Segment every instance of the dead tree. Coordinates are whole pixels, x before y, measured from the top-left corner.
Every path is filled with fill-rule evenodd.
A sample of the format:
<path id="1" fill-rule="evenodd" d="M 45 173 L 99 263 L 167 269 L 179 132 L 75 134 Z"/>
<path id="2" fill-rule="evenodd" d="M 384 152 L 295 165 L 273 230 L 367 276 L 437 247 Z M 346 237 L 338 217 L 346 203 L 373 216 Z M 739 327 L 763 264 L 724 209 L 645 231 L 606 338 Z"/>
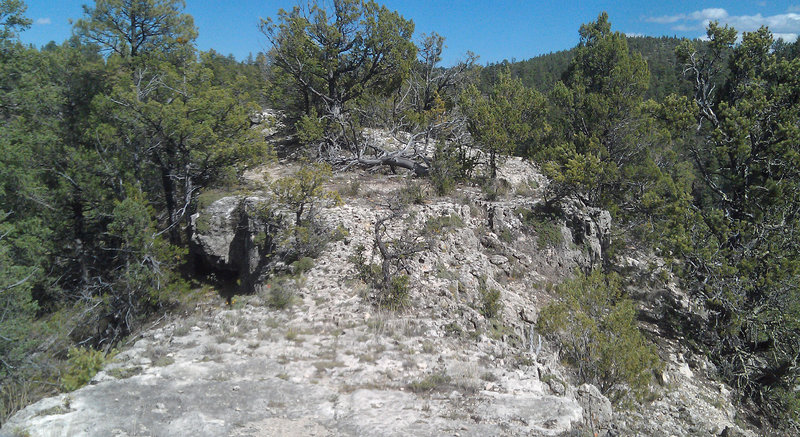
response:
<path id="1" fill-rule="evenodd" d="M 389 236 L 389 226 L 392 221 L 399 219 L 407 212 L 406 206 L 400 203 L 388 204 L 389 213 L 377 219 L 374 227 L 375 247 L 380 255 L 381 261 L 380 277 L 376 281 L 376 288 L 385 291 L 390 288 L 392 277 L 402 271 L 410 275 L 410 269 L 407 263 L 412 256 L 430 248 L 430 241 L 420 234 L 408 233 L 391 240 Z"/>

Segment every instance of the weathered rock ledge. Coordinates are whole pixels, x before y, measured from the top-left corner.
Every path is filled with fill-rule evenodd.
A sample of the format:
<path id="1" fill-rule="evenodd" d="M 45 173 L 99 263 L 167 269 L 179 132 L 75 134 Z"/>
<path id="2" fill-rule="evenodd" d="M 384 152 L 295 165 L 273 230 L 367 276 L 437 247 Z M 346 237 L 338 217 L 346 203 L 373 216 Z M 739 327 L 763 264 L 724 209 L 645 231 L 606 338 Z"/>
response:
<path id="1" fill-rule="evenodd" d="M 268 309 L 260 295 L 242 296 L 230 307 L 210 295 L 187 317 L 176 317 L 144 332 L 85 387 L 71 393 L 45 399 L 19 412 L 2 428 L 2 433 L 27 432 L 32 436 L 229 436 L 552 435 L 678 435 L 750 435 L 736 426 L 728 388 L 704 378 L 703 360 L 685 358 L 679 342 L 665 340 L 662 352 L 668 362 L 654 400 L 637 411 L 615 410 L 595 386 L 576 383 L 559 361 L 557 351 L 538 336 L 532 326 L 539 308 L 552 298 L 545 290 L 546 284 L 558 282 L 578 268 L 587 268 L 601 259 L 610 222 L 607 212 L 586 208 L 575 202 L 563 206 L 557 228 L 564 238 L 555 246 L 542 247 L 520 217 L 520 208 L 534 208 L 543 182 L 533 166 L 513 159 L 500 172 L 515 190 L 526 193 L 494 202 L 483 202 L 477 189 L 464 189 L 450 197 L 415 206 L 390 230 L 394 236 L 423 228 L 430 219 L 450 215 L 462 223 L 439 236 L 431 250 L 416 254 L 407 271 L 413 280 L 410 309 L 396 313 L 380 312 L 366 297 L 370 292 L 356 276 L 350 255 L 362 244 L 370 257 L 375 219 L 385 213 L 382 200 L 404 185 L 400 177 L 372 181 L 365 175 L 338 174 L 332 184 L 346 184 L 352 178 L 362 178 L 361 193 L 322 214 L 327 224 L 348 229 L 347 238 L 330 244 L 297 285 L 301 302 L 286 310 Z M 246 280 L 259 281 L 261 256 L 251 238 L 264 230 L 251 214 L 259 195 L 220 197 L 192 220 L 198 231 L 192 242 L 210 268 L 234 272 Z M 480 284 L 502 292 L 502 325 L 485 318 L 478 310 Z M 642 290 L 642 294 L 667 292 Z"/>

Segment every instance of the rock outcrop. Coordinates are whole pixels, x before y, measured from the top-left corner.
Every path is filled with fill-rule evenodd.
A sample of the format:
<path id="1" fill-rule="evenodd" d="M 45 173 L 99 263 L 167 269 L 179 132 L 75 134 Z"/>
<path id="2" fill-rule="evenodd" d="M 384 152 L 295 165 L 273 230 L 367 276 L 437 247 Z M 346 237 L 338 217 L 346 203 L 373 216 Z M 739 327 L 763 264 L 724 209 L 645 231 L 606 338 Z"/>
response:
<path id="1" fill-rule="evenodd" d="M 269 240 L 278 231 L 280 223 L 262 214 L 265 198 L 253 196 L 227 196 L 216 200 L 191 217 L 192 235 L 190 245 L 192 253 L 204 269 L 224 277 L 235 278 L 239 281 L 239 293 L 253 293 L 272 260 L 269 256 Z"/>
<path id="2" fill-rule="evenodd" d="M 705 379 L 701 361 L 685 359 L 678 341 L 669 346 L 661 387 L 654 387 L 655 398 L 640 411 L 616 410 L 596 386 L 580 383 L 560 361 L 557 346 L 545 343 L 534 327 L 539 308 L 552 299 L 546 288 L 571 275 L 576 268 L 587 269 L 604 259 L 610 225 L 610 215 L 569 200 L 553 217 L 552 227 L 563 237 L 543 245 L 521 214 L 537 208 L 541 175 L 527 163 L 512 159 L 499 174 L 513 174 L 512 189 L 520 191 L 497 201 L 486 202 L 478 189 L 466 187 L 450 197 L 410 206 L 404 215 L 389 223 L 387 240 L 429 231 L 430 248 L 407 258 L 403 272 L 412 278 L 408 310 L 390 313 L 375 306 L 368 286 L 358 278 L 352 255 L 363 245 L 367 261 L 376 261 L 373 251 L 375 219 L 386 214 L 385 200 L 405 185 L 403 178 L 340 174 L 331 184 L 351 184 L 354 177 L 360 178 L 360 192 L 351 194 L 341 206 L 324 210 L 319 216 L 330 226 L 347 229 L 347 237 L 329 244 L 304 276 L 293 283 L 297 302 L 290 309 L 278 310 L 266 307 L 262 271 L 272 260 L 265 257 L 261 235 L 271 235 L 270 222 L 256 213 L 261 197 L 232 196 L 220 198 L 194 216 L 193 250 L 211 270 L 239 275 L 255 293 L 241 297 L 229 307 L 213 296 L 200 301 L 191 315 L 169 319 L 142 333 L 83 389 L 35 403 L 12 417 L 1 432 L 28 432 L 31 436 L 70 435 L 109 436 L 176 435 L 210 436 L 515 435 L 580 435 L 585 431 L 601 436 L 640 435 L 692 436 L 739 432 L 727 386 Z M 482 308 L 487 290 L 499 291 L 501 305 L 496 316 L 490 318 Z"/>

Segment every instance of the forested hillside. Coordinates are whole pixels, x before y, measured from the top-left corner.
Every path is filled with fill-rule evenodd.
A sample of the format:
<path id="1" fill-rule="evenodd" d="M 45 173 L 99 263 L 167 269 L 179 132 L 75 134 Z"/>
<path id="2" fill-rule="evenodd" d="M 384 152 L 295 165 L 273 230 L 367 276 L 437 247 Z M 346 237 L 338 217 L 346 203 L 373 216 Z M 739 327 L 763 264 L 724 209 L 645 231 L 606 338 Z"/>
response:
<path id="1" fill-rule="evenodd" d="M 186 264 L 187 220 L 201 190 L 235 180 L 245 168 L 269 158 L 269 148 L 257 131 L 251 128 L 251 118 L 261 110 L 259 91 L 264 84 L 256 64 L 241 64 L 212 52 L 199 53 L 192 44 L 197 33 L 190 16 L 182 14 L 177 1 L 124 2 L 102 1 L 85 9 L 86 16 L 75 24 L 76 36 L 60 44 L 52 43 L 41 49 L 21 45 L 15 36 L 31 24 L 22 2 L 14 0 L 1 2 L 0 67 L 0 228 L 0 290 L 3 294 L 0 322 L 0 370 L 3 416 L 37 396 L 62 386 L 69 373 L 63 365 L 91 366 L 94 349 L 106 353 L 153 314 L 168 307 L 190 288 L 179 268 Z"/>
<path id="2" fill-rule="evenodd" d="M 675 50 L 680 43 L 682 39 L 675 37 L 626 36 L 629 50 L 633 53 L 640 53 L 647 62 L 651 74 L 650 83 L 645 97 L 660 100 L 672 93 L 689 96 L 691 92 L 691 84 L 682 78 L 682 69 L 675 56 Z M 541 55 L 527 60 L 515 62 L 504 62 L 488 65 L 481 71 L 481 79 L 483 83 L 488 83 L 503 69 L 508 68 L 514 76 L 519 77 L 525 86 L 544 92 L 552 88 L 562 77 L 575 55 L 576 48 Z"/>
<path id="3" fill-rule="evenodd" d="M 651 341 L 638 330 L 634 305 L 624 291 L 630 283 L 618 261 L 632 250 L 658 255 L 669 266 L 662 281 L 674 280 L 691 296 L 693 312 L 675 311 L 668 328 L 715 364 L 718 377 L 732 387 L 753 425 L 789 433 L 797 430 L 800 411 L 800 115 L 800 42 L 777 42 L 768 28 L 742 33 L 713 21 L 707 28 L 708 41 L 626 36 L 614 29 L 606 12 L 579 28 L 580 42 L 575 48 L 519 62 L 480 67 L 474 54 L 451 68 L 440 65 L 446 38 L 435 33 L 415 38 L 413 21 L 372 1 L 340 0 L 283 10 L 259 25 L 270 50 L 246 62 L 196 48 L 197 28 L 179 0 L 98 0 L 86 7 L 69 40 L 39 48 L 22 45 L 17 36 L 32 24 L 22 0 L 0 1 L 0 371 L 2 418 L 49 392 L 73 389 L 86 381 L 112 350 L 151 318 L 169 311 L 208 282 L 208 266 L 198 266 L 191 254 L 192 215 L 219 189 L 244 190 L 243 172 L 281 157 L 302 166 L 296 176 L 262 182 L 270 196 L 257 209 L 268 229 L 251 241 L 265 260 L 239 281 L 266 280 L 314 257 L 338 231 L 325 229 L 316 213 L 341 199 L 322 185 L 336 171 L 404 172 L 431 186 L 392 203 L 390 220 L 403 216 L 407 204 L 453 193 L 457 186 L 480 186 L 488 203 L 507 194 L 496 170 L 509 155 L 531 160 L 547 178 L 545 215 L 525 218 L 540 227 L 568 201 L 609 211 L 614 229 L 594 270 L 560 285 L 538 326 L 553 342 L 564 345 L 565 358 L 582 381 L 596 383 L 611 396 L 632 392 L 641 403 L 660 366 Z M 376 306 L 398 312 L 414 306 L 402 298 L 409 282 L 401 264 L 420 249 L 419 242 L 384 242 L 385 223 L 374 223 L 379 263 L 361 272 Z"/>

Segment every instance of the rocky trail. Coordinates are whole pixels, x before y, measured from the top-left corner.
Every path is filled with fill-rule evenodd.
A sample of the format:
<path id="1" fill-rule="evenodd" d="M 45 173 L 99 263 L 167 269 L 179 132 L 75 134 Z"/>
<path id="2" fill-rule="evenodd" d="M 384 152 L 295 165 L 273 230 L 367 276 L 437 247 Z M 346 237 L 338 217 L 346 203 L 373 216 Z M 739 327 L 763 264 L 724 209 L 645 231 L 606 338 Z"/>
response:
<path id="1" fill-rule="evenodd" d="M 685 353 L 678 340 L 660 339 L 660 355 L 668 363 L 652 400 L 630 411 L 611 404 L 594 385 L 579 384 L 559 361 L 556 347 L 542 340 L 532 327 L 538 310 L 551 298 L 547 284 L 558 283 L 578 267 L 590 265 L 597 257 L 610 222 L 607 213 L 575 205 L 557 224 L 564 240 L 554 247 L 542 248 L 526 229 L 517 209 L 535 204 L 545 180 L 529 164 L 511 159 L 500 174 L 511 186 L 511 194 L 495 202 L 482 201 L 479 189 L 462 189 L 453 195 L 410 207 L 408 214 L 392 226 L 396 236 L 422 228 L 434 217 L 458 217 L 436 235 L 432 249 L 415 254 L 409 273 L 412 283 L 409 307 L 402 311 L 382 311 L 372 303 L 368 286 L 356 276 L 352 256 L 358 246 L 372 248 L 374 220 L 385 212 L 382 201 L 403 187 L 403 178 L 362 181 L 359 193 L 345 197 L 345 204 L 324 210 L 325 222 L 347 229 L 347 237 L 329 244 L 308 272 L 290 282 L 298 301 L 288 309 L 272 309 L 265 304 L 266 284 L 259 284 L 258 293 L 239 297 L 228 307 L 220 297 L 207 297 L 185 316 L 173 315 L 138 336 L 132 346 L 119 353 L 86 387 L 41 401 L 17 413 L 2 429 L 2 434 L 39 436 L 308 436 L 667 435 L 753 435 L 737 426 L 728 388 L 706 378 L 709 363 Z M 479 310 L 482 286 L 500 290 L 503 313 L 490 321 Z M 643 292 L 643 306 L 659 312 L 658 291 Z M 348 184 L 354 175 L 337 175 L 332 184 Z M 217 207 L 232 200 L 217 199 Z M 224 228 L 225 219 L 213 221 Z"/>

